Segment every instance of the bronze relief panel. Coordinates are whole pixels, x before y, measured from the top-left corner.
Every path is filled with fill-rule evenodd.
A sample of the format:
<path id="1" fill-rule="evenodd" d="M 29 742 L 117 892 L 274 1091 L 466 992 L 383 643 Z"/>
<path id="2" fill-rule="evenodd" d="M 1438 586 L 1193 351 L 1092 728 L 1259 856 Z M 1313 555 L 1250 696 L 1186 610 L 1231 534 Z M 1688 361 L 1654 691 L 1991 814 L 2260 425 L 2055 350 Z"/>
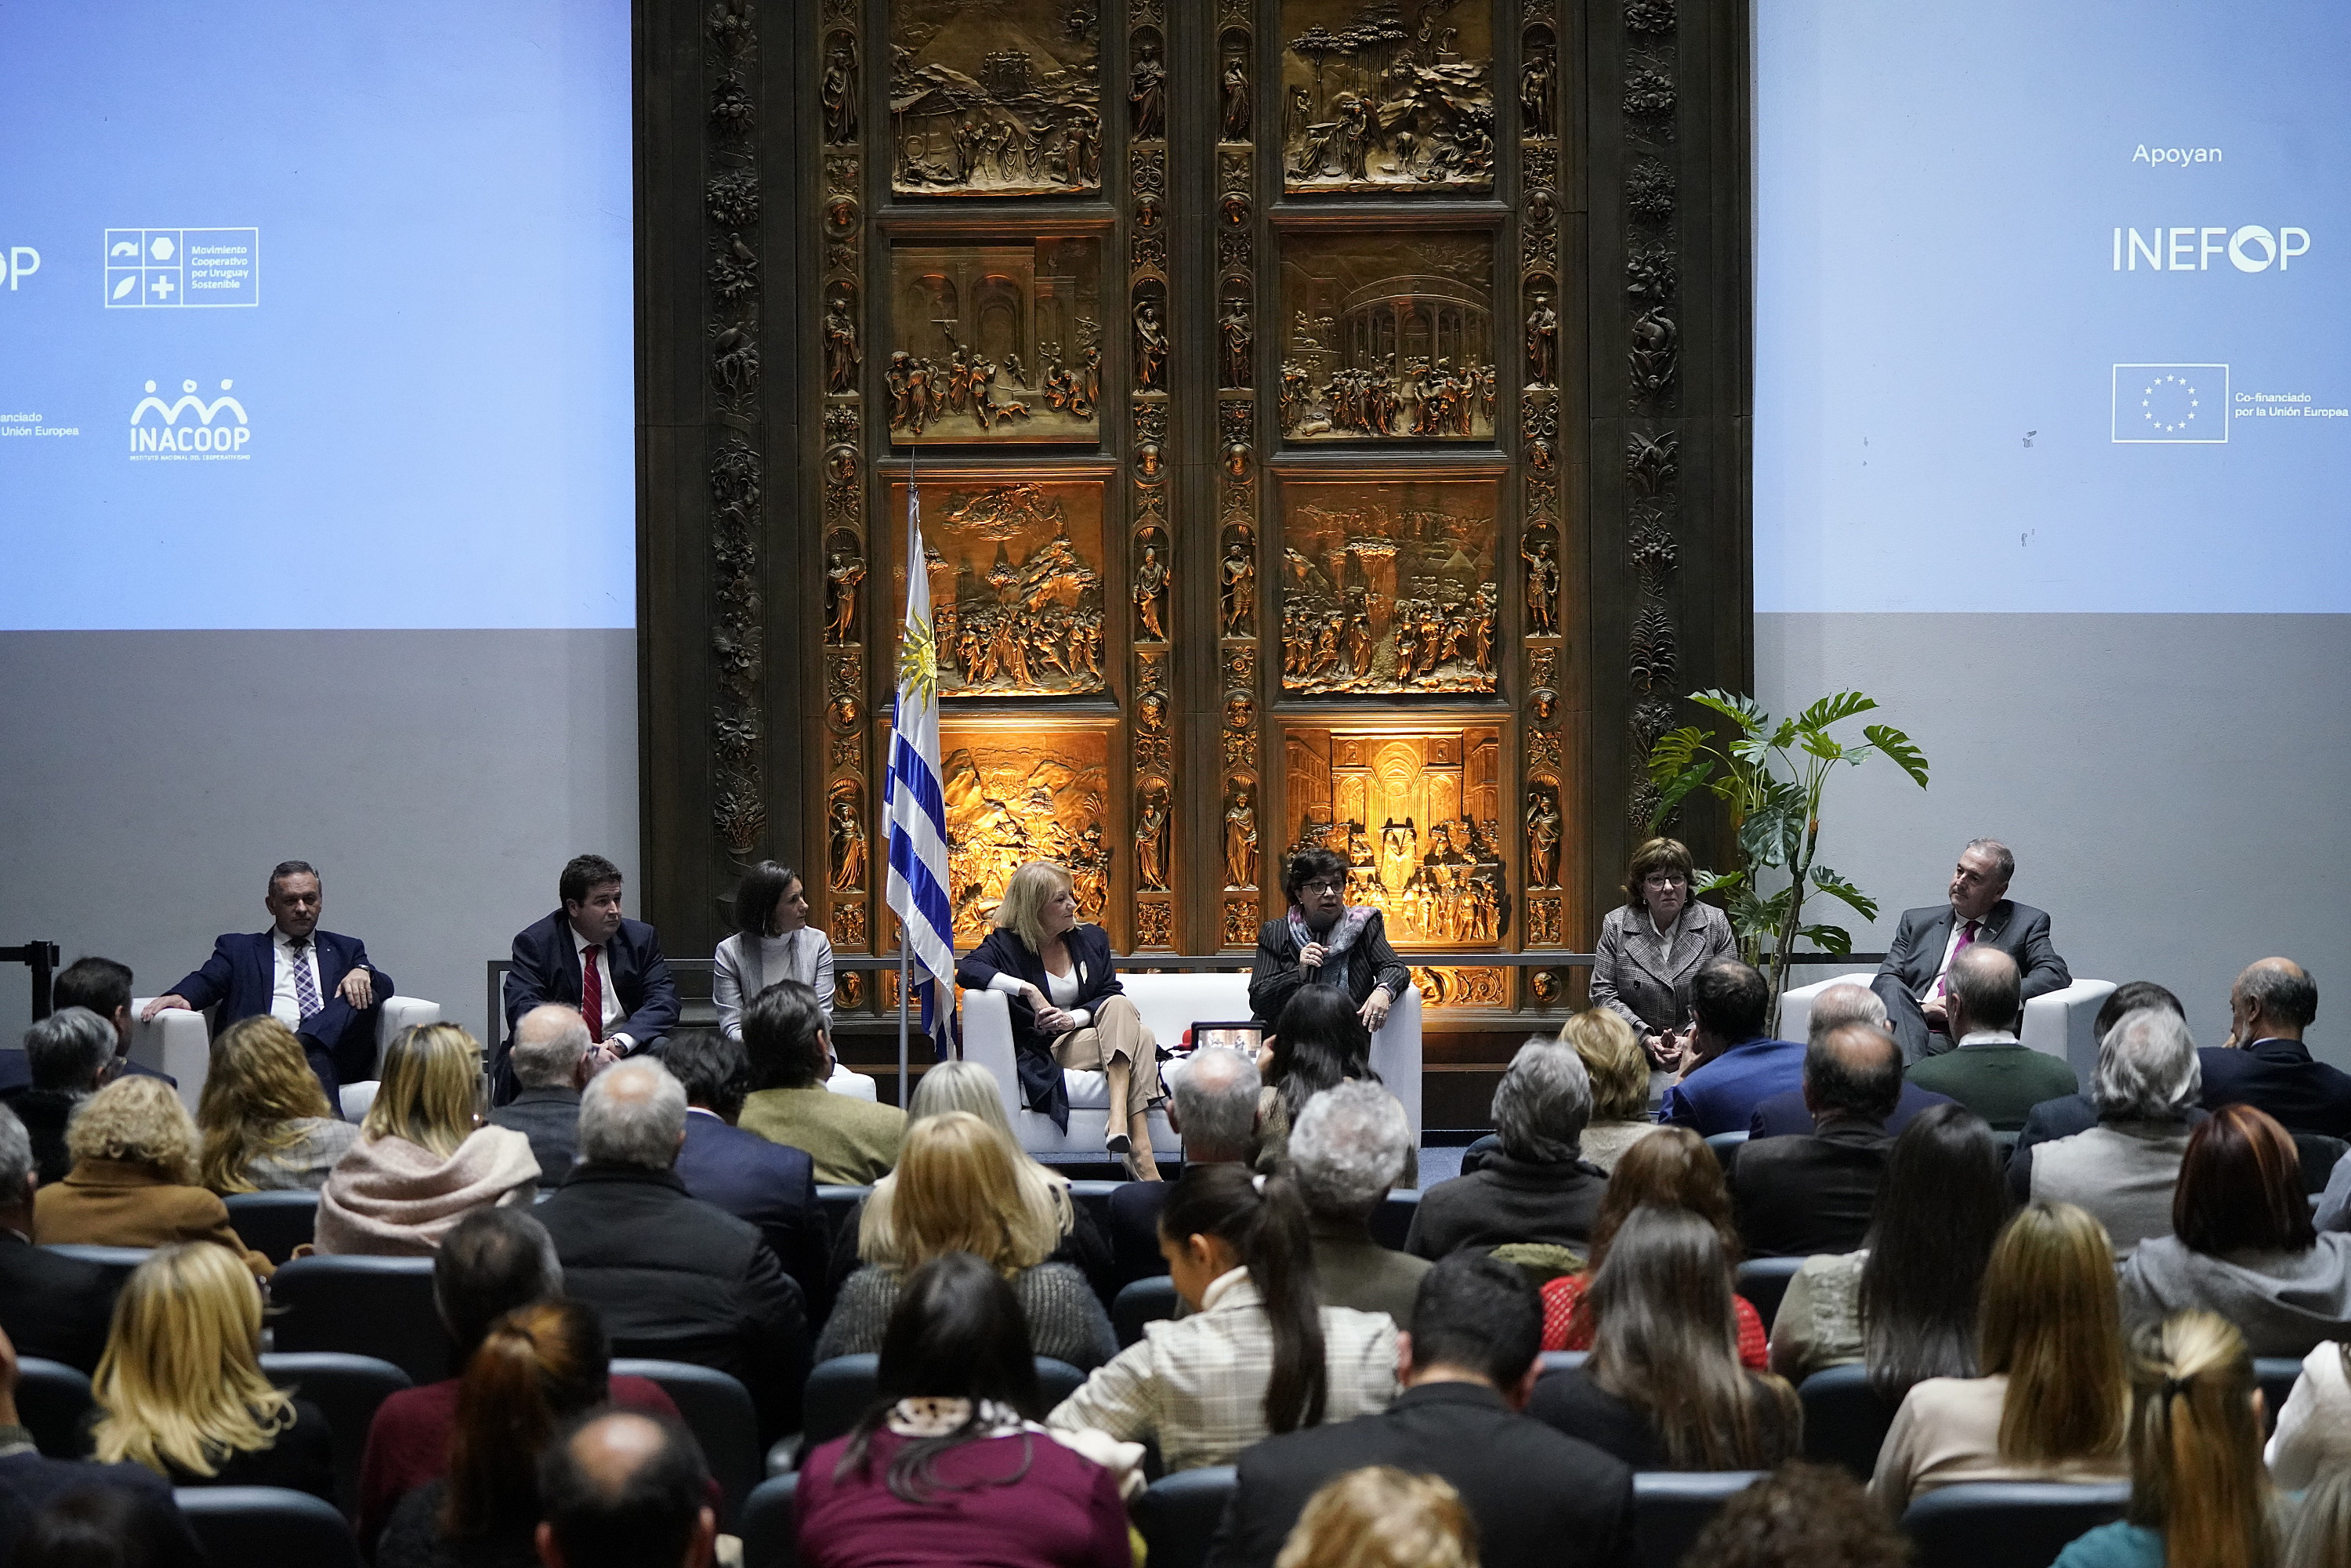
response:
<path id="1" fill-rule="evenodd" d="M 992 481 L 932 479 L 921 485 L 919 505 L 938 649 L 940 694 L 945 697 L 1064 696 L 1104 692 L 1105 609 L 1102 570 L 1103 488 L 1101 480 L 1029 481 L 1007 478 Z M 904 619 L 905 483 L 892 484 L 893 625 Z"/>
<path id="2" fill-rule="evenodd" d="M 1109 908 L 1114 847 L 1109 839 L 1109 729 L 1102 725 L 1045 728 L 946 718 L 941 724 L 942 787 L 949 847 L 949 878 L 957 949 L 967 952 L 984 939 L 1012 873 L 1029 861 L 1051 860 L 1071 872 L 1081 921 L 1102 923 Z"/>
<path id="3" fill-rule="evenodd" d="M 1496 130 L 1491 86 L 1493 30 L 1490 4 L 1447 0 L 1285 0 L 1281 9 L 1282 164 L 1285 187 L 1291 193 L 1394 193 L 1401 190 L 1487 193 L 1493 186 Z"/>
<path id="4" fill-rule="evenodd" d="M 1476 232 L 1352 229 L 1285 235 L 1281 265 L 1281 362 L 1279 404 L 1281 433 L 1291 443 L 1396 440 L 1492 443 L 1496 435 L 1497 346 L 1492 306 L 1493 242 L 1489 235 Z"/>
<path id="5" fill-rule="evenodd" d="M 893 247 L 893 349 L 883 373 L 893 444 L 1097 443 L 1103 387 L 1099 292 L 1100 241 L 1089 236 L 1049 236 L 936 245 L 906 244 Z"/>
<path id="6" fill-rule="evenodd" d="M 1101 189 L 1102 145 L 1099 7 L 1095 0 L 893 0 L 890 16 L 892 186 L 893 193 L 988 197 L 1092 193 Z"/>
<path id="7" fill-rule="evenodd" d="M 1280 573 L 1284 692 L 1303 695 L 1427 692 L 1489 694 L 1495 690 L 1496 615 L 1495 549 L 1499 481 L 1493 478 L 1311 479 L 1285 476 L 1280 483 L 1282 548 Z"/>
<path id="8" fill-rule="evenodd" d="M 1284 855 L 1318 844 L 1337 852 L 1349 865 L 1346 903 L 1380 907 L 1391 939 L 1401 947 L 1498 946 L 1509 905 L 1502 854 L 1500 727 L 1491 723 L 1447 727 L 1290 727 L 1284 734 L 1286 803 L 1299 831 Z"/>

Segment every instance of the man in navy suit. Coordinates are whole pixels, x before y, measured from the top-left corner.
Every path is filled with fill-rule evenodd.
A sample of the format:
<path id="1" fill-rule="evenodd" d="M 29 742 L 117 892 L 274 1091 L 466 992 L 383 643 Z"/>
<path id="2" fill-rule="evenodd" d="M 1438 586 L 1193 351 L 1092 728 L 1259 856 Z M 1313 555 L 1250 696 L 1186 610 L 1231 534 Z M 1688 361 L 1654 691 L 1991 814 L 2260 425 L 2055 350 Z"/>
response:
<path id="1" fill-rule="evenodd" d="M 1823 1041 L 1837 1029 L 1855 1022 L 1886 1031 L 1888 1015 L 1883 1000 L 1859 983 L 1842 983 L 1825 988 L 1814 997 L 1808 1022 L 1807 1044 Z M 1801 1088 L 1769 1097 L 1757 1104 L 1750 1123 L 1750 1141 L 1782 1135 L 1811 1134 L 1818 1129 L 1816 1121 Z M 1905 1079 L 1896 1108 L 1883 1123 L 1888 1134 L 1897 1136 L 1912 1118 L 1931 1105 L 1953 1103 L 1952 1097 L 1924 1089 Z"/>
<path id="2" fill-rule="evenodd" d="M 1945 977 L 1954 954 L 1973 944 L 1988 943 L 2007 953 L 2017 963 L 2024 999 L 2063 989 L 2073 982 L 2068 967 L 2052 946 L 2050 915 L 2040 910 L 2011 902 L 2005 895 L 2015 868 L 2012 853 L 1996 840 L 1978 839 L 1963 848 L 1949 887 L 1947 904 L 1907 910 L 1871 988 L 1887 1004 L 1889 1028 L 1908 1063 L 1953 1049 L 1945 1007 Z"/>
<path id="3" fill-rule="evenodd" d="M 2298 963 L 2273 956 L 2250 965 L 2234 982 L 2231 995 L 2231 1031 L 2229 1045 L 2199 1050 L 2204 1107 L 2212 1111 L 2235 1103 L 2248 1103 L 2274 1118 L 2290 1132 L 2351 1138 L 2351 1074 L 2314 1060 L 2302 1037 L 2316 1017 L 2318 996 L 2315 981 Z"/>
<path id="4" fill-rule="evenodd" d="M 1749 1129 L 1758 1103 L 1774 1095 L 1802 1088 L 1806 1046 L 1769 1037 L 1763 1033 L 1771 997 L 1761 973 L 1738 960 L 1726 958 L 1702 967 L 1692 980 L 1691 1000 L 1698 1061 L 1666 1094 L 1658 1120 L 1688 1127 L 1704 1136 Z"/>
<path id="5" fill-rule="evenodd" d="M 264 902 L 274 925 L 263 933 L 222 935 L 207 962 L 143 1009 L 142 1019 L 174 1009 L 201 1010 L 219 1005 L 213 1022 L 216 1029 L 246 1018 L 270 1013 L 293 1029 L 338 1115 L 341 1083 L 372 1076 L 381 1006 L 394 991 L 392 977 L 371 966 L 361 940 L 317 929 L 323 911 L 322 880 L 308 862 L 288 860 L 272 869 Z"/>
<path id="6" fill-rule="evenodd" d="M 672 1034 L 663 1051 L 664 1062 L 684 1085 L 689 1104 L 684 1141 L 673 1167 L 691 1196 L 757 1225 L 782 1266 L 800 1285 L 811 1322 L 820 1321 L 826 1311 L 830 1247 L 826 1217 L 818 1199 L 811 1155 L 736 1126 L 751 1082 L 748 1054 L 743 1043 L 714 1030 L 692 1030 Z"/>
<path id="7" fill-rule="evenodd" d="M 622 875 L 617 865 L 601 855 L 584 854 L 569 861 L 559 881 L 561 907 L 516 935 L 504 989 L 507 1030 L 496 1047 L 490 1071 L 494 1099 L 500 1105 L 511 1100 L 518 1089 L 507 1059 L 513 1030 L 524 1014 L 547 1002 L 579 1009 L 598 1048 L 599 1066 L 657 1048 L 680 1014 L 676 989 L 653 926 L 622 915 Z"/>

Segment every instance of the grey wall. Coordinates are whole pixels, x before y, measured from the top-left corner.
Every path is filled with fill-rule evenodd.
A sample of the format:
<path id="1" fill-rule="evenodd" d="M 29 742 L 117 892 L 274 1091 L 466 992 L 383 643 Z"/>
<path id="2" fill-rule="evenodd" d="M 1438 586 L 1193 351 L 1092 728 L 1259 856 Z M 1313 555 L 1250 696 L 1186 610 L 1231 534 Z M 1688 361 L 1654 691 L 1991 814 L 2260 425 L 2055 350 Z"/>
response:
<path id="1" fill-rule="evenodd" d="M 505 955 L 514 931 L 554 907 L 561 862 L 583 850 L 609 854 L 634 879 L 637 841 L 636 633 L 627 631 L 0 632 L 0 946 L 38 938 L 130 963 L 141 995 L 156 994 L 205 958 L 216 933 L 266 928 L 261 902 L 267 869 L 282 858 L 309 859 L 324 875 L 327 928 L 360 936 L 403 993 L 434 998 L 478 1035 L 483 1028 L 483 960 Z M 13 1045 L 30 1015 L 26 969 L 0 965 L 0 1044 Z"/>
<path id="2" fill-rule="evenodd" d="M 1924 793 L 1886 763 L 1841 773 L 1824 811 L 1820 857 L 1880 899 L 1887 915 L 1855 947 L 1882 950 L 1901 908 L 1939 902 L 1958 850 L 1971 836 L 2001 837 L 2018 856 L 2013 897 L 2052 912 L 2055 941 L 2077 977 L 2157 979 L 2181 996 L 2199 1044 L 2221 1043 L 2230 981 L 2251 958 L 2282 953 L 2310 966 L 2321 984 L 2321 1015 L 2310 1040 L 2318 1055 L 2351 1068 L 2351 903 L 2341 886 L 2351 841 L 2351 616 L 1758 614 L 1758 697 L 1779 714 L 1844 686 L 1865 690 L 1928 753 L 1933 781 Z"/>

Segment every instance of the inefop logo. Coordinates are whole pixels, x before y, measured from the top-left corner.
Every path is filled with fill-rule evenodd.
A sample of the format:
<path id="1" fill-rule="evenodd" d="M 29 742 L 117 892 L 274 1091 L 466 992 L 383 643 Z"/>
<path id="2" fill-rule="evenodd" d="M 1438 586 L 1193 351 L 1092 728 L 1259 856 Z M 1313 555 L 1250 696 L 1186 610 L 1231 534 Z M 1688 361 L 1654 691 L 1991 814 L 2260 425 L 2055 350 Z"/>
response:
<path id="1" fill-rule="evenodd" d="M 5 281 L 9 292 L 15 293 L 25 279 L 39 270 L 41 264 L 40 253 L 32 246 L 12 246 L 0 252 L 0 281 Z"/>
<path id="2" fill-rule="evenodd" d="M 132 461 L 193 460 L 250 460 L 246 448 L 252 435 L 248 413 L 239 400 L 230 394 L 234 382 L 226 379 L 218 383 L 222 395 L 208 403 L 198 392 L 197 382 L 186 379 L 182 384 L 182 396 L 167 404 L 152 381 L 144 383 L 145 394 L 135 406 L 130 421 L 130 455 Z"/>

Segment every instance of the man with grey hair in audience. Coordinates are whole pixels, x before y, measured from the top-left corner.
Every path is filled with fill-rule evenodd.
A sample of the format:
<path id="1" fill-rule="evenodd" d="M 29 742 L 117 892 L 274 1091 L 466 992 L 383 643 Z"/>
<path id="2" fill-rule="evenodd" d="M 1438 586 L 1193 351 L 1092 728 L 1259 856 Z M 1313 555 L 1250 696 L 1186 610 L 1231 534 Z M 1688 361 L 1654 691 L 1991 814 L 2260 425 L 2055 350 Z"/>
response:
<path id="1" fill-rule="evenodd" d="M 690 1196 L 673 1167 L 684 1136 L 687 1105 L 684 1087 L 658 1061 L 642 1056 L 623 1059 L 595 1076 L 581 1097 L 578 1164 L 565 1184 L 534 1211 L 554 1240 L 569 1294 L 599 1307 L 615 1355 L 685 1361 L 728 1373 L 746 1384 L 759 1412 L 764 1443 L 797 1428 L 800 1391 L 809 1366 L 810 1335 L 801 1291 L 754 1225 Z"/>
<path id="2" fill-rule="evenodd" d="M 66 1363 L 87 1374 L 94 1373 L 106 1343 L 119 1277 L 94 1264 L 35 1244 L 34 1194 L 39 1186 L 31 1143 L 24 1124 L 5 1106 L 0 1104 L 0 1326 L 21 1354 Z"/>
<path id="3" fill-rule="evenodd" d="M 1946 977 L 1956 954 L 1981 942 L 2001 948 L 2018 964 L 2023 999 L 2062 989 L 2071 983 L 2070 970 L 2051 942 L 2051 917 L 2042 910 L 2010 901 L 2006 895 L 2016 864 L 2011 850 L 1995 839 L 1979 838 L 1964 845 L 1947 889 L 1947 903 L 1905 911 L 1871 988 L 1887 1003 L 1889 1028 L 1909 1063 L 1954 1048 L 1956 1038 L 1949 1032 Z"/>
<path id="4" fill-rule="evenodd" d="M 1830 985 L 1814 995 L 1807 1023 L 1807 1045 L 1823 1041 L 1838 1028 L 1855 1023 L 1889 1034 L 1886 1003 L 1858 979 Z M 1749 1129 L 1750 1140 L 1783 1135 L 1812 1134 L 1818 1126 L 1801 1088 L 1766 1098 L 1757 1104 Z M 1895 1110 L 1883 1124 L 1889 1135 L 1897 1136 L 1912 1118 L 1931 1105 L 1952 1103 L 1950 1096 L 1926 1089 L 1906 1080 Z"/>
<path id="5" fill-rule="evenodd" d="M 2099 1123 L 2085 1131 L 2022 1149 L 2011 1167 L 2011 1185 L 2029 1201 L 2071 1202 L 2085 1209 L 2104 1224 L 2118 1260 L 2129 1256 L 2143 1239 L 2171 1234 L 2173 1192 L 2190 1134 L 2189 1113 L 2196 1108 L 2202 1080 L 2196 1048 L 2184 1019 L 2165 1008 L 2143 1008 L 2125 1015 L 2103 1039 L 2090 1092 Z"/>
<path id="6" fill-rule="evenodd" d="M 1512 1242 L 1546 1244 L 1584 1250 L 1607 1179 L 1606 1173 L 1580 1158 L 1580 1139 L 1592 1113 L 1593 1095 L 1587 1071 L 1573 1048 L 1552 1038 L 1536 1038 L 1521 1045 L 1494 1093 L 1492 1114 L 1501 1148 L 1477 1171 L 1425 1189 L 1407 1236 L 1405 1251 L 1432 1261 L 1469 1247 L 1482 1253 Z"/>
<path id="7" fill-rule="evenodd" d="M 576 1008 L 549 1003 L 531 1009 L 517 1024 L 507 1060 L 521 1088 L 513 1101 L 490 1112 L 491 1124 L 524 1133 L 542 1171 L 542 1186 L 559 1186 L 576 1161 L 582 1091 L 601 1062 L 584 1019 Z"/>
<path id="8" fill-rule="evenodd" d="M 1256 1157 L 1261 1079 L 1254 1059 L 1248 1052 L 1221 1047 L 1208 1047 L 1196 1051 L 1179 1071 L 1167 1075 L 1171 1097 L 1167 1112 L 1171 1126 L 1180 1135 L 1184 1165 L 1249 1164 Z M 1109 1197 L 1108 1216 L 1115 1273 L 1120 1285 L 1168 1272 L 1157 1245 L 1157 1221 L 1172 1183 L 1138 1181 L 1121 1184 Z"/>
<path id="9" fill-rule="evenodd" d="M 2230 997 L 2231 1035 L 2223 1047 L 2200 1050 L 2203 1105 L 2210 1111 L 2242 1102 L 2266 1113 L 2292 1133 L 2351 1138 L 2351 1074 L 2314 1060 L 2304 1041 L 2304 1031 L 2315 1021 L 2319 994 L 2315 980 L 2303 966 L 2283 957 L 2269 957 L 2247 966 L 2232 985 Z"/>
<path id="10" fill-rule="evenodd" d="M 117 1036 L 111 1025 L 96 1012 L 81 1007 L 67 1007 L 35 1023 L 23 1036 L 30 1083 L 5 1097 L 29 1136 L 36 1167 L 42 1182 L 54 1184 L 64 1179 L 72 1163 L 66 1147 L 67 1123 L 80 1104 L 118 1073 Z"/>
<path id="11" fill-rule="evenodd" d="M 1374 1082 L 1350 1080 L 1311 1097 L 1291 1131 L 1289 1151 L 1294 1178 L 1307 1207 L 1320 1300 L 1323 1305 L 1388 1313 L 1400 1329 L 1411 1330 L 1415 1298 L 1431 1261 L 1384 1247 L 1370 1236 L 1369 1218 L 1403 1175 L 1413 1141 L 1405 1109 L 1393 1095 Z"/>

